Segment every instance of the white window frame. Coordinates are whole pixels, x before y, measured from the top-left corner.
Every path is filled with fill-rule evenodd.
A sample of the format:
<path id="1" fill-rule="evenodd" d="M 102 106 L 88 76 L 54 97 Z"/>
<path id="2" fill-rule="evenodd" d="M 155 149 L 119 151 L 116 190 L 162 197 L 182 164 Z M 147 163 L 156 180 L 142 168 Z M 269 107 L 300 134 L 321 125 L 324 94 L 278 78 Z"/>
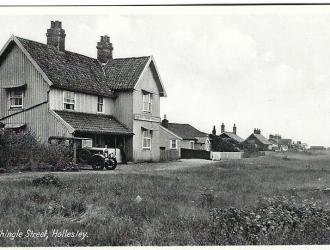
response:
<path id="1" fill-rule="evenodd" d="M 76 96 L 75 92 L 69 91 L 63 91 L 63 109 L 66 110 L 74 110 L 76 109 L 75 104 Z M 65 97 L 66 93 L 73 93 L 73 99 L 67 98 Z M 73 109 L 69 109 L 65 108 L 65 106 L 66 104 L 73 105 Z"/>
<path id="2" fill-rule="evenodd" d="M 103 96 L 97 96 L 97 112 L 100 113 L 104 113 L 104 100 Z M 100 112 L 99 107 L 101 107 L 101 111 Z M 100 102 L 100 98 L 102 101 L 103 102 Z"/>
<path id="3" fill-rule="evenodd" d="M 190 143 L 189 147 L 191 148 L 189 149 L 195 149 L 195 141 L 191 140 Z"/>
<path id="4" fill-rule="evenodd" d="M 9 92 L 9 105 L 10 109 L 23 109 L 24 99 L 24 95 L 23 90 L 11 89 Z M 12 99 L 21 99 L 21 103 L 23 104 L 20 105 L 12 105 Z M 20 95 L 14 94 L 12 93 L 19 91 L 22 93 Z"/>
<path id="5" fill-rule="evenodd" d="M 143 112 L 146 112 L 151 113 L 152 111 L 152 94 L 148 92 L 143 92 L 142 104 Z M 147 107 L 147 109 L 145 109 L 145 103 Z"/>
<path id="6" fill-rule="evenodd" d="M 178 149 L 178 140 L 174 139 L 170 140 L 170 149 Z M 175 146 L 174 148 L 172 142 L 175 141 Z"/>
<path id="7" fill-rule="evenodd" d="M 142 148 L 145 150 L 151 150 L 152 142 L 152 130 L 143 129 L 142 132 Z M 150 142 L 145 144 L 145 140 L 146 142 Z"/>

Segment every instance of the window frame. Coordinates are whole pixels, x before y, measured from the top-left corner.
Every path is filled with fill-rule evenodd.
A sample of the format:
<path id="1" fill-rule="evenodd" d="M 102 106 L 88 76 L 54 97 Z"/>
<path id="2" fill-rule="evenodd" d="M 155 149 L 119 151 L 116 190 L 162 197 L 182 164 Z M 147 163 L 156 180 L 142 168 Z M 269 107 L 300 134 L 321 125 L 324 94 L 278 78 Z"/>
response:
<path id="1" fill-rule="evenodd" d="M 194 151 L 195 147 L 195 141 L 191 140 L 190 142 L 190 146 L 189 144 L 191 150 L 192 148 Z M 193 147 L 191 147 L 192 146 L 193 144 Z"/>
<path id="2" fill-rule="evenodd" d="M 142 149 L 147 150 L 151 150 L 152 144 L 152 130 L 144 129 L 142 131 Z M 146 141 L 150 142 L 146 144 L 146 147 L 145 145 L 145 141 Z M 145 135 L 147 134 L 145 133 L 148 133 L 149 137 Z M 150 145 L 147 145 L 148 144 Z"/>
<path id="3" fill-rule="evenodd" d="M 9 109 L 13 109 L 11 110 L 18 109 L 23 109 L 24 101 L 24 91 L 21 89 L 13 89 L 9 90 Z M 12 105 L 12 100 L 14 99 L 18 99 L 20 98 L 21 100 L 21 104 L 19 105 Z M 19 95 L 13 95 L 14 92 L 16 92 L 19 91 L 22 93 Z"/>
<path id="4" fill-rule="evenodd" d="M 178 140 L 176 139 L 171 139 L 170 142 L 170 148 L 171 150 L 175 150 L 178 149 Z M 174 148 L 172 142 L 175 141 L 175 146 Z"/>
<path id="5" fill-rule="evenodd" d="M 141 93 L 143 94 L 142 99 L 142 106 L 143 112 L 150 113 L 152 113 L 152 93 L 144 91 Z M 147 104 L 147 109 L 145 109 L 145 104 Z M 146 98 L 147 97 L 149 98 Z"/>
<path id="6" fill-rule="evenodd" d="M 104 100 L 103 96 L 97 96 L 97 113 L 104 113 Z M 100 112 L 99 107 L 101 107 L 101 111 Z M 102 102 L 99 101 L 102 100 Z"/>
<path id="7" fill-rule="evenodd" d="M 66 110 L 76 110 L 75 104 L 76 102 L 76 93 L 71 91 L 68 91 L 64 90 L 63 93 L 63 109 Z M 73 93 L 73 99 L 68 98 L 65 97 L 66 92 L 67 93 Z M 73 105 L 73 109 L 67 108 L 66 109 L 66 104 L 71 105 Z M 72 102 L 66 101 L 66 98 L 68 101 L 68 99 Z M 73 100 L 73 103 L 72 101 Z"/>

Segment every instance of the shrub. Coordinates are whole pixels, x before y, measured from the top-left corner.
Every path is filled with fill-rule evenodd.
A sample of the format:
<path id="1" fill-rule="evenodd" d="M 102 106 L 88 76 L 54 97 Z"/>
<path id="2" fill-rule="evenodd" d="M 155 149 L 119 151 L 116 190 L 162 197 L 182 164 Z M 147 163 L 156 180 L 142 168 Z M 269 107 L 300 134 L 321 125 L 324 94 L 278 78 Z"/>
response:
<path id="1" fill-rule="evenodd" d="M 7 169 L 14 170 L 31 171 L 29 170 L 46 171 L 77 171 L 79 170 L 78 166 L 72 163 L 73 150 L 72 147 L 68 146 L 63 143 L 58 145 L 52 145 L 39 142 L 36 138 L 34 134 L 28 131 L 26 132 L 15 133 L 7 131 L 2 135 L 0 137 L 0 167 Z"/>
<path id="2" fill-rule="evenodd" d="M 47 186 L 52 185 L 57 187 L 62 186 L 62 183 L 60 179 L 56 176 L 52 174 L 47 174 L 49 175 L 45 175 L 42 177 L 37 178 L 33 179 L 32 183 L 36 186 L 45 185 Z"/>
<path id="3" fill-rule="evenodd" d="M 230 138 L 221 138 L 221 137 L 216 135 L 210 134 L 211 142 L 211 147 L 212 151 L 219 152 L 239 152 L 239 144 L 234 140 Z"/>
<path id="4" fill-rule="evenodd" d="M 274 197 L 262 200 L 256 208 L 251 210 L 232 208 L 221 209 L 215 208 L 210 211 L 211 222 L 210 229 L 210 243 L 218 245 L 241 245 L 272 244 L 327 244 L 330 231 L 330 212 L 319 207 L 315 202 L 305 200 L 299 205 L 295 200 L 284 197 Z"/>

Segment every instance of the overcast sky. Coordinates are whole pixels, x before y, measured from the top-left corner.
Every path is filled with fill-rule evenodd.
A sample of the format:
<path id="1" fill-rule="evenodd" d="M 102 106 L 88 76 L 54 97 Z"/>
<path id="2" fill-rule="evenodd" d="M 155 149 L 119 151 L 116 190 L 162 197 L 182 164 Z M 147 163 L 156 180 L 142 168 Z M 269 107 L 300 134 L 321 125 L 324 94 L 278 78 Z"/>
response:
<path id="1" fill-rule="evenodd" d="M 271 133 L 280 133 L 282 137 L 305 141 L 310 145 L 330 145 L 330 6 L 322 6 L 318 8 L 289 6 L 283 7 L 212 7 L 207 8 L 190 7 L 163 7 L 155 9 L 142 7 L 126 8 L 102 7 L 102 10 L 69 8 L 65 9 L 37 9 L 20 12 L 15 9 L 1 13 L 0 18 L 1 27 L 0 40 L 1 46 L 7 41 L 11 34 L 46 43 L 45 34 L 51 20 L 61 20 L 66 33 L 66 49 L 93 57 L 96 56 L 96 44 L 101 35 L 108 34 L 114 47 L 114 58 L 153 55 L 157 65 L 168 96 L 161 101 L 161 115 L 166 114 L 170 122 L 188 123 L 205 132 L 210 133 L 214 124 L 219 132 L 221 123 L 226 123 L 226 131 L 232 131 L 232 125 L 236 123 L 239 135 L 245 139 L 256 127 L 267 137 Z"/>

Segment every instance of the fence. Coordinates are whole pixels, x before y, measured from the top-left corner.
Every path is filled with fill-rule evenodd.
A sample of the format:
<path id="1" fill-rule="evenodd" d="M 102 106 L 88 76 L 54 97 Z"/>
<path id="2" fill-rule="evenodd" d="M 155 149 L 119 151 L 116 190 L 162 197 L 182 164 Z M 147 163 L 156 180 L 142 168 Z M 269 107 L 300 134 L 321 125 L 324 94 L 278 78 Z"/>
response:
<path id="1" fill-rule="evenodd" d="M 211 159 L 215 161 L 226 159 L 241 159 L 243 156 L 243 152 L 211 152 Z"/>
<path id="2" fill-rule="evenodd" d="M 160 161 L 167 161 L 178 160 L 180 157 L 179 151 L 177 150 L 160 150 Z"/>
<path id="3" fill-rule="evenodd" d="M 206 159 L 210 160 L 210 151 L 201 150 L 197 150 L 181 148 L 181 158 L 184 159 L 191 159 L 195 158 L 202 159 Z"/>

